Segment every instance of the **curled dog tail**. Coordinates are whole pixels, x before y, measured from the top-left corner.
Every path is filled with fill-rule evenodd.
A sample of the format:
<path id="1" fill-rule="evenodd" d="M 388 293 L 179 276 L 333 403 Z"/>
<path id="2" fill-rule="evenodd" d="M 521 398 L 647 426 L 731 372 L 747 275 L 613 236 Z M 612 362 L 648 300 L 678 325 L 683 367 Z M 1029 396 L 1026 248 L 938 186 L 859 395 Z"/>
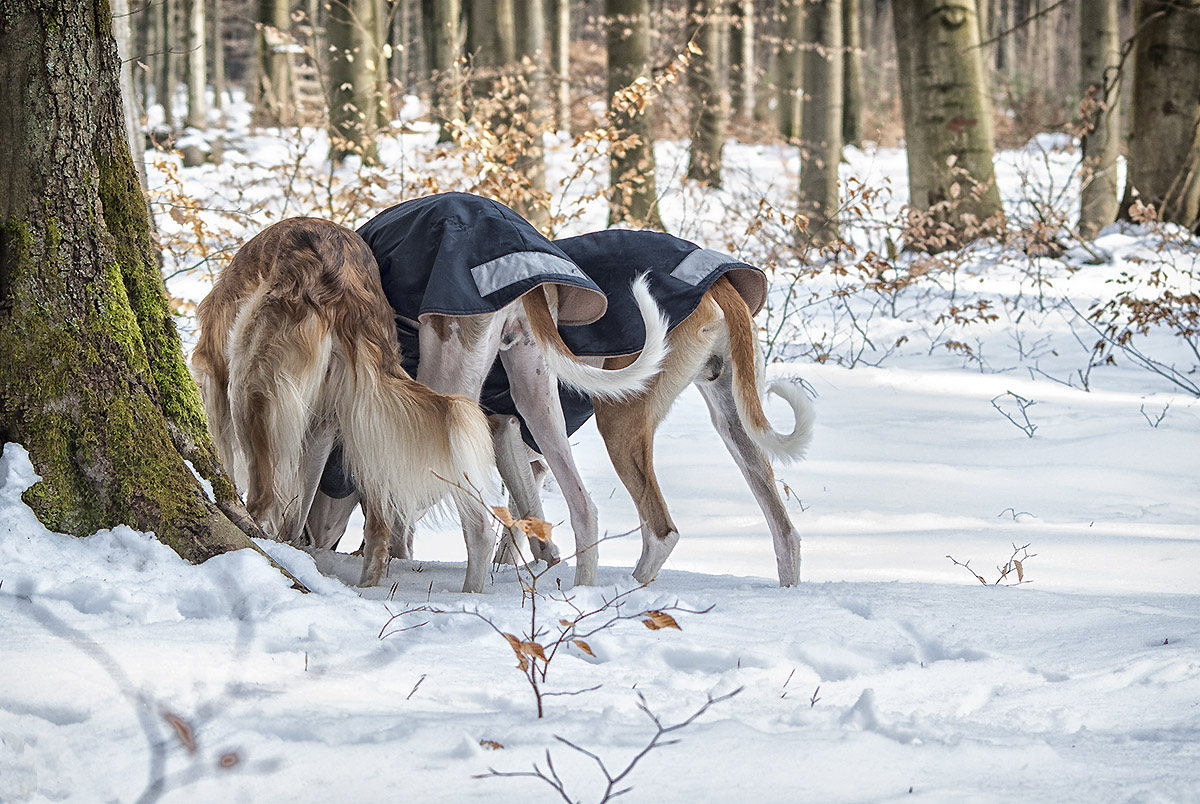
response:
<path id="1" fill-rule="evenodd" d="M 639 276 L 632 284 L 631 289 L 645 328 L 646 335 L 643 349 L 632 363 L 622 369 L 603 369 L 583 363 L 564 343 L 553 319 L 544 290 L 538 289 L 521 297 L 535 339 L 541 348 L 550 369 L 565 383 L 595 397 L 612 400 L 620 400 L 643 391 L 651 379 L 658 374 L 668 350 L 666 339 L 668 326 L 665 317 L 652 297 L 645 276 Z"/>
<path id="2" fill-rule="evenodd" d="M 801 459 L 810 441 L 815 419 L 815 413 L 804 391 L 798 384 L 781 380 L 771 383 L 770 391 L 782 397 L 791 407 L 794 418 L 792 433 L 784 434 L 775 430 L 767 419 L 762 406 L 761 389 L 764 368 L 761 350 L 750 313 L 745 301 L 726 277 L 720 277 L 709 290 L 724 315 L 729 334 L 733 377 L 733 394 L 739 415 L 750 436 L 769 458 L 786 462 Z"/>

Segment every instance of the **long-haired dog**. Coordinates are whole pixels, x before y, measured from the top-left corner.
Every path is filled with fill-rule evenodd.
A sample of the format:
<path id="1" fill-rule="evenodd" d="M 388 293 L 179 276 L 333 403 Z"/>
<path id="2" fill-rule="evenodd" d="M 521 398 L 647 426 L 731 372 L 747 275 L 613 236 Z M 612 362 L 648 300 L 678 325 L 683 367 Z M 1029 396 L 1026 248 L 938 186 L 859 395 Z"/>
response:
<path id="1" fill-rule="evenodd" d="M 559 397 L 558 380 L 601 399 L 616 400 L 640 391 L 658 371 L 665 352 L 666 325 L 643 280 L 624 288 L 639 326 L 638 357 L 611 371 L 579 360 L 564 342 L 556 325 L 582 324 L 602 316 L 608 303 L 602 291 L 567 256 L 514 211 L 494 201 L 468 194 L 450 193 L 407 201 L 380 214 L 359 229 L 377 259 L 385 295 L 395 311 L 406 359 L 419 356 L 419 363 L 409 371 L 436 391 L 479 399 L 487 411 L 519 414 L 563 492 L 575 537 L 576 585 L 594 585 L 597 571 L 597 512 L 572 457 Z M 335 546 L 357 499 L 352 493 L 340 500 L 321 495 L 308 522 L 319 546 Z M 394 543 L 394 555 L 411 556 L 411 529 L 402 528 Z M 496 424 L 497 445 L 508 447 L 511 415 Z M 530 545 L 535 558 L 558 559 L 553 547 L 537 541 Z M 485 528 L 489 523 L 473 521 L 469 512 L 462 522 L 465 530 Z M 501 472 L 507 484 L 516 481 L 506 472 Z"/>
<path id="2" fill-rule="evenodd" d="M 766 303 L 767 281 L 761 270 L 730 257 L 660 232 L 611 230 L 555 241 L 608 295 L 610 307 L 603 318 L 585 326 L 562 328 L 566 342 L 578 355 L 609 355 L 604 368 L 617 369 L 634 359 L 627 353 L 637 346 L 638 330 L 629 313 L 628 277 L 647 270 L 652 294 L 671 320 L 667 358 L 644 392 L 619 399 L 591 399 L 599 430 L 620 479 L 632 497 L 642 521 L 643 550 L 632 576 L 644 584 L 654 579 L 680 538 L 656 478 L 653 459 L 653 440 L 656 429 L 686 385 L 695 384 L 705 400 L 714 426 L 743 474 L 765 517 L 773 537 L 780 586 L 794 586 L 800 580 L 800 540 L 776 486 L 770 461 L 792 461 L 801 458 L 811 438 L 815 416 L 804 390 L 793 382 L 775 381 L 769 389 L 789 403 L 795 420 L 790 434 L 775 431 L 763 410 L 764 359 L 752 316 Z M 541 516 L 537 488 L 527 455 L 509 465 L 517 446 L 498 447 L 497 456 L 519 516 Z M 584 407 L 572 427 L 580 426 L 590 411 Z M 507 481 L 508 475 L 524 473 L 524 481 Z"/>
<path id="3" fill-rule="evenodd" d="M 392 310 L 383 294 L 374 256 L 358 234 L 333 223 L 312 218 L 292 218 L 270 226 L 242 246 L 198 308 L 200 335 L 192 360 L 221 459 L 246 491 L 248 509 L 275 538 L 299 544 L 320 476 L 336 437 L 342 443 L 346 463 L 362 493 L 366 518 L 361 586 L 377 585 L 386 566 L 391 525 L 398 520 L 413 520 L 448 496 L 462 509 L 483 507 L 463 490 L 487 485 L 493 461 L 488 423 L 473 399 L 437 393 L 410 378 L 402 367 Z M 488 534 L 476 533 L 469 539 L 465 591 L 482 591 L 493 541 Z"/>

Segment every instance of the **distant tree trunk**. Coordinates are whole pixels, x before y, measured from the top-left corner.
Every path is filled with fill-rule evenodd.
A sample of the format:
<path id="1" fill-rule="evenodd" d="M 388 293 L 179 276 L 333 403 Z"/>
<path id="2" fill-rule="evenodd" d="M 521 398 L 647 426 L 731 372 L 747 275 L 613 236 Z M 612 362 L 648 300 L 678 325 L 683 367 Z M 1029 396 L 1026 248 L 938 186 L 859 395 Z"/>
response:
<path id="1" fill-rule="evenodd" d="M 290 42 L 291 20 L 289 0 L 257 0 L 257 13 L 256 62 L 254 84 L 254 123 L 260 126 L 276 126 L 293 124 L 295 118 L 288 65 L 287 47 Z"/>
<path id="2" fill-rule="evenodd" d="M 1132 129 L 1128 151 L 1128 175 L 1120 216 L 1127 217 L 1135 199 L 1155 206 L 1162 220 L 1178 223 L 1193 231 L 1200 231 L 1200 43 L 1200 0 L 1139 0 L 1135 8 L 1135 32 L 1131 122 Z"/>
<path id="3" fill-rule="evenodd" d="M 549 224 L 549 200 L 546 190 L 546 167 L 543 135 L 554 128 L 553 113 L 549 98 L 546 67 L 547 55 L 546 18 L 544 0 L 515 0 L 514 12 L 517 52 L 524 74 L 527 102 L 522 104 L 519 115 L 525 128 L 524 136 L 525 146 L 518 162 L 518 169 L 528 182 L 530 192 L 517 206 L 517 210 L 540 229 L 546 230 Z"/>
<path id="4" fill-rule="evenodd" d="M 802 94 L 804 82 L 805 0 L 780 0 L 780 39 L 777 61 L 778 79 L 777 106 L 779 133 L 790 141 L 798 141 L 802 135 L 801 124 Z"/>
<path id="5" fill-rule="evenodd" d="M 174 92 L 178 82 L 177 59 L 175 54 L 176 32 L 174 13 L 176 0 L 164 0 L 158 5 L 155 25 L 159 50 L 155 55 L 154 65 L 155 75 L 155 99 L 163 111 L 163 124 L 169 129 L 174 128 L 175 122 L 173 103 Z"/>
<path id="6" fill-rule="evenodd" d="M 432 103 L 434 119 L 440 124 L 438 142 L 448 142 L 453 139 L 450 122 L 461 118 L 462 90 L 462 77 L 458 62 L 462 44 L 461 9 L 459 0 L 426 0 L 425 5 L 430 34 L 427 44 L 433 81 Z"/>
<path id="7" fill-rule="evenodd" d="M 843 111 L 842 18 L 841 0 L 810 0 L 807 12 L 807 41 L 816 46 L 807 51 L 804 66 L 806 98 L 803 108 L 799 211 L 809 219 L 808 226 L 799 236 L 802 243 L 821 245 L 835 241 L 839 238 L 837 218 L 839 205 L 838 170 L 841 159 Z"/>
<path id="8" fill-rule="evenodd" d="M 187 75 L 188 105 L 185 125 L 194 129 L 203 129 L 207 127 L 207 99 L 206 94 L 207 82 L 205 0 L 187 0 L 186 5 L 188 16 L 187 39 Z"/>
<path id="9" fill-rule="evenodd" d="M 861 144 L 863 133 L 863 112 L 862 41 L 860 25 L 860 0 L 842 0 L 843 76 L 842 140 L 845 144 L 857 146 Z"/>
<path id="10" fill-rule="evenodd" d="M 609 113 L 609 123 L 619 141 L 610 143 L 610 198 L 609 223 L 628 222 L 643 228 L 664 229 L 657 205 L 652 104 L 641 105 L 628 95 L 639 91 L 633 85 L 640 80 L 644 82 L 650 80 L 650 31 L 649 0 L 605 0 Z"/>
<path id="11" fill-rule="evenodd" d="M 1116 220 L 1118 208 L 1117 162 L 1120 150 L 1119 123 L 1120 56 L 1117 0 L 1082 0 L 1079 33 L 1080 56 L 1082 75 L 1083 119 L 1081 187 L 1079 231 L 1084 238 L 1094 238 L 1102 227 Z"/>
<path id="12" fill-rule="evenodd" d="M 144 192 L 147 186 L 144 155 L 145 139 L 137 96 L 135 91 L 132 71 L 133 61 L 133 48 L 129 0 L 112 0 L 113 32 L 121 62 L 119 79 L 126 138 L 130 148 L 132 161 L 137 172 L 140 186 Z"/>
<path id="13" fill-rule="evenodd" d="M 373 163 L 378 160 L 376 138 L 379 127 L 379 107 L 377 72 L 379 51 L 375 38 L 377 30 L 374 0 L 331 0 L 326 22 L 327 37 L 329 45 L 329 106 L 330 158 L 336 163 L 351 155 L 359 155 L 366 162 Z"/>
<path id="14" fill-rule="evenodd" d="M 554 84 L 554 102 L 556 126 L 561 131 L 570 132 L 571 128 L 570 44 L 571 40 L 571 0 L 549 0 L 550 18 L 553 22 L 551 29 L 551 74 Z"/>
<path id="15" fill-rule="evenodd" d="M 722 153 L 725 137 L 727 115 L 720 73 L 720 60 L 719 56 L 721 0 L 689 0 L 690 6 L 688 26 L 689 41 L 695 44 L 699 52 L 692 53 L 687 72 L 689 98 L 691 143 L 687 173 L 688 178 L 713 187 L 721 187 Z"/>
<path id="16" fill-rule="evenodd" d="M 949 222 L 957 233 L 955 237 L 938 236 L 935 240 L 909 244 L 929 251 L 957 247 L 973 224 L 1001 217 L 1003 213 L 994 175 L 992 109 L 980 52 L 973 0 L 961 0 L 953 7 L 935 0 L 915 0 L 893 5 L 893 19 L 900 65 L 900 79 L 910 190 L 910 206 L 917 211 L 934 211 L 936 220 Z"/>
<path id="17" fill-rule="evenodd" d="M 407 92 L 410 85 L 411 49 L 410 0 L 391 0 L 392 6 L 389 39 L 392 45 L 392 54 L 389 60 L 389 76 L 402 92 Z"/>
<path id="18" fill-rule="evenodd" d="M 212 82 L 214 90 L 214 108 L 221 111 L 224 107 L 224 96 L 227 90 L 226 58 L 224 42 L 225 38 L 224 11 L 224 0 L 211 0 L 211 31 L 212 35 L 210 51 L 212 62 Z"/>
<path id="19" fill-rule="evenodd" d="M 753 118 L 755 105 L 757 74 L 755 40 L 755 17 L 753 0 L 733 0 L 729 50 L 730 54 L 730 107 L 733 115 L 749 120 Z"/>
<path id="20" fill-rule="evenodd" d="M 148 212 L 126 144 L 118 81 L 120 62 L 111 34 L 109 3 L 63 0 L 53 5 L 25 0 L 0 0 L 0 105 L 5 133 L 0 141 L 0 261 L 0 441 L 23 444 L 40 478 L 22 497 L 49 529 L 79 536 L 123 524 L 150 532 L 188 560 L 199 561 L 229 549 L 253 546 L 234 520 L 258 535 L 216 457 L 197 390 L 185 364 L 153 244 Z M 214 495 L 233 521 L 208 499 L 184 459 L 212 483 Z"/>

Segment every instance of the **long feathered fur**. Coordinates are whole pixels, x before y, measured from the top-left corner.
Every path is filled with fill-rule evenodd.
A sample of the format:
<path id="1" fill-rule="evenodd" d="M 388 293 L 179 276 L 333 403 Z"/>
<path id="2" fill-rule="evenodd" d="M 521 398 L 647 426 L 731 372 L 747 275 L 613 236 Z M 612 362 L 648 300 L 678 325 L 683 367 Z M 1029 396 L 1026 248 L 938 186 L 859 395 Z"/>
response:
<path id="1" fill-rule="evenodd" d="M 492 448 L 486 418 L 472 399 L 436 393 L 407 376 L 400 364 L 393 312 L 380 287 L 377 267 L 369 248 L 354 231 L 318 219 L 294 218 L 269 226 L 240 250 L 197 311 L 202 331 L 192 359 L 219 452 L 247 492 L 247 508 L 285 540 L 300 541 L 315 475 L 326 458 L 321 434 L 341 433 L 348 468 L 366 501 L 386 517 L 412 521 L 447 496 L 469 501 L 471 487 L 484 489 L 491 482 Z M 364 560 L 363 584 L 377 583 L 383 568 Z"/>

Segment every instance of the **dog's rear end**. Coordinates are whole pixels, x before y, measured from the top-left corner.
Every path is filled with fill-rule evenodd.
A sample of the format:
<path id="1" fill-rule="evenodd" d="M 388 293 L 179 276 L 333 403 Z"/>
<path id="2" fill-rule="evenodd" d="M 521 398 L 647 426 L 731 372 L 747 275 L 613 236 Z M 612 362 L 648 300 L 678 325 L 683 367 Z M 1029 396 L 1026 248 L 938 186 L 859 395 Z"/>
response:
<path id="1" fill-rule="evenodd" d="M 408 377 L 401 367 L 392 310 L 383 296 L 373 255 L 356 233 L 326 221 L 297 217 L 270 226 L 241 249 L 198 310 L 202 333 L 193 360 L 218 449 L 247 493 L 247 507 L 278 538 L 300 543 L 307 513 L 333 439 L 340 434 L 347 465 L 367 504 L 362 585 L 377 584 L 386 565 L 388 523 L 396 518 L 411 521 L 449 495 L 476 507 L 471 489 L 489 482 L 492 455 L 487 422 L 476 404 L 467 398 L 437 394 Z"/>

